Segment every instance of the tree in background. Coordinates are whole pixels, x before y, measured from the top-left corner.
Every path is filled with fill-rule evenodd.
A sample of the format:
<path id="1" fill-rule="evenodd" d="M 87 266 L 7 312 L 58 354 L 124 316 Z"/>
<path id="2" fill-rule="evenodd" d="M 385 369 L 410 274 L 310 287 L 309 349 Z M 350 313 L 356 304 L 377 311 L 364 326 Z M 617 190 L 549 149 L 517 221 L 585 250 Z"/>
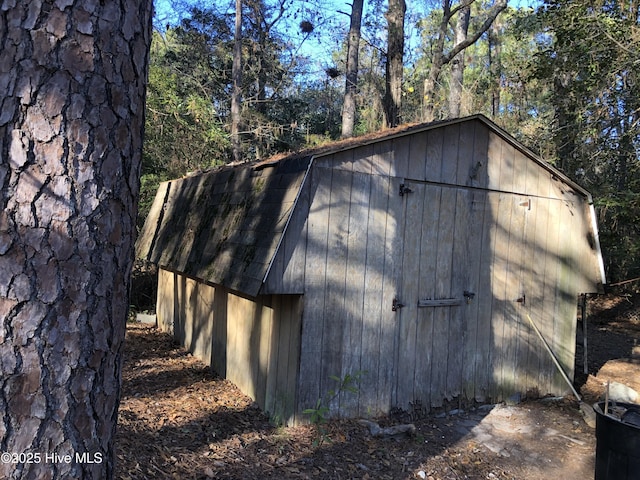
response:
<path id="1" fill-rule="evenodd" d="M 545 82 L 552 93 L 550 100 L 555 112 L 552 125 L 553 161 L 569 175 L 579 181 L 594 193 L 599 210 L 602 241 L 610 279 L 623 280 L 629 275 L 637 276 L 640 272 L 640 182 L 638 175 L 638 164 L 640 157 L 640 91 L 637 86 L 640 75 L 640 37 L 639 10 L 636 2 L 623 0 L 585 4 L 566 0 L 547 1 L 535 16 L 547 36 L 540 36 L 540 53 L 535 57 L 536 78 Z"/>
<path id="2" fill-rule="evenodd" d="M 423 82 L 423 93 L 422 120 L 427 122 L 436 119 L 437 106 L 435 99 L 438 93 L 438 81 L 443 67 L 453 61 L 459 54 L 472 45 L 488 30 L 495 19 L 507 6 L 507 0 L 495 0 L 491 6 L 484 7 L 472 18 L 467 18 L 472 4 L 477 3 L 473 0 L 462 0 L 457 4 L 453 4 L 451 0 L 442 0 L 442 10 L 437 14 L 441 15 L 437 30 L 429 47 L 430 55 L 430 65 L 429 72 Z M 449 108 L 445 116 L 451 116 L 451 112 L 459 111 L 459 98 L 454 97 L 449 99 Z M 450 35 L 450 28 L 453 22 L 458 26 L 453 44 L 447 50 L 447 39 Z M 459 79 L 464 69 L 459 68 L 457 81 L 461 83 Z M 457 63 L 462 67 L 460 59 Z"/>
<path id="3" fill-rule="evenodd" d="M 634 273 L 640 264 L 636 227 L 638 223 L 635 177 L 638 155 L 638 98 L 637 91 L 638 4 L 624 0 L 583 5 L 567 0 L 548 1 L 540 9 L 506 8 L 505 0 L 471 1 L 439 0 L 437 7 L 416 11 L 416 5 L 409 5 L 404 26 L 393 31 L 391 25 L 401 25 L 393 13 L 394 1 L 390 2 L 385 18 L 380 14 L 386 6 L 379 0 L 370 0 L 361 22 L 356 84 L 341 77 L 347 69 L 347 28 L 328 27 L 321 13 L 310 11 L 311 4 L 291 0 L 282 18 L 280 0 L 265 0 L 265 7 L 245 7 L 243 50 L 247 66 L 244 70 L 242 115 L 247 127 L 245 158 L 260 157 L 271 152 L 295 149 L 307 142 L 315 144 L 340 135 L 339 111 L 344 107 L 339 80 L 351 89 L 354 108 L 352 134 L 363 134 L 400 121 L 430 120 L 480 112 L 487 115 L 544 158 L 551 161 L 595 194 L 601 217 L 602 235 L 610 273 L 619 270 L 612 278 Z M 218 40 L 219 49 L 211 49 L 209 73 L 194 84 L 206 85 L 207 94 L 188 104 L 203 106 L 210 102 L 212 115 L 204 115 L 205 108 L 198 108 L 200 123 L 187 123 L 196 130 L 206 124 L 213 126 L 211 138 L 228 138 L 231 55 L 230 43 Z M 280 28 L 293 19 L 301 24 L 298 34 L 332 43 L 334 67 L 322 67 L 332 75 L 322 78 L 297 76 L 314 61 L 297 54 L 291 29 Z M 225 30 L 214 22 L 194 22 L 174 29 L 186 51 L 192 52 L 199 36 L 219 38 L 211 32 Z M 422 36 L 421 48 L 398 49 L 393 43 L 404 28 L 404 39 L 414 43 L 416 34 Z M 190 110 L 181 117 L 165 116 L 163 123 L 150 130 L 166 132 L 174 117 L 189 121 Z M 184 63 L 180 71 L 190 73 L 184 58 L 198 57 L 182 53 L 176 61 Z M 265 37 L 256 32 L 258 28 L 272 33 Z M 224 150 L 222 140 L 214 149 Z M 181 83 L 190 75 L 180 75 Z"/>
<path id="4" fill-rule="evenodd" d="M 345 90 L 344 97 L 342 115 L 342 127 L 341 136 L 345 138 L 353 136 L 354 129 L 356 118 L 356 96 L 358 85 L 359 53 L 360 48 L 361 28 L 363 9 L 363 0 L 353 0 L 352 9 L 350 16 L 350 26 L 347 41 L 347 50 Z"/>
<path id="5" fill-rule="evenodd" d="M 242 0 L 235 0 L 234 33 L 232 71 L 231 104 L 230 110 L 231 114 L 231 133 L 232 155 L 233 160 L 237 162 L 242 160 L 242 155 L 240 134 L 241 122 L 242 83 L 243 71 L 242 73 L 243 57 L 242 46 L 243 40 L 242 25 L 243 9 Z"/>
<path id="6" fill-rule="evenodd" d="M 464 68 L 465 70 L 465 49 L 455 55 L 451 60 L 450 78 L 448 102 L 448 116 L 452 118 L 456 118 L 460 116 L 462 99 Z M 462 5 L 454 25 L 454 45 L 461 45 L 467 41 L 469 26 L 471 15 L 471 4 Z"/>
<path id="7" fill-rule="evenodd" d="M 5 2 L 0 12 L 0 222 L 0 443 L 3 452 L 40 454 L 40 461 L 0 462 L 1 478 L 106 479 L 114 477 L 114 440 L 120 391 L 120 378 L 132 263 L 144 119 L 144 104 L 149 45 L 151 40 L 151 1 L 139 0 L 112 2 L 87 0 L 83 2 Z M 46 462 L 45 454 L 69 455 L 73 462 Z M 84 456 L 85 461 L 77 461 L 76 454 Z"/>
<path id="8" fill-rule="evenodd" d="M 383 102 L 385 117 L 385 123 L 387 127 L 396 127 L 401 121 L 402 86 L 404 67 L 403 59 L 404 47 L 404 38 L 405 34 L 404 23 L 406 11 L 406 5 L 405 0 L 389 0 L 387 13 L 385 15 L 387 22 L 387 36 L 388 40 L 387 44 L 385 78 L 385 92 Z"/>

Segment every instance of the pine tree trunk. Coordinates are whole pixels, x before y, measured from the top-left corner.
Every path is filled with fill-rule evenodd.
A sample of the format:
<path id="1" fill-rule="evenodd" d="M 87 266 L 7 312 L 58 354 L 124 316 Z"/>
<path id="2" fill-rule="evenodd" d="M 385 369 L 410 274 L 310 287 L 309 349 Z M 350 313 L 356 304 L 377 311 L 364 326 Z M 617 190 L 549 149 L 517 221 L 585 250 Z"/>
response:
<path id="1" fill-rule="evenodd" d="M 451 79 L 448 102 L 449 118 L 456 118 L 460 116 L 462 99 L 463 81 L 465 63 L 464 59 L 465 51 L 463 50 L 454 56 L 451 62 Z M 467 41 L 471 10 L 470 5 L 467 5 L 460 10 L 454 30 L 455 36 L 455 45 L 460 45 Z"/>
<path id="2" fill-rule="evenodd" d="M 402 93 L 404 38 L 404 21 L 406 9 L 406 4 L 404 0 L 390 0 L 388 10 L 386 16 L 388 24 L 388 47 L 386 69 L 386 84 L 384 102 L 385 119 L 387 127 L 396 127 L 401 121 L 401 107 Z"/>
<path id="3" fill-rule="evenodd" d="M 144 106 L 152 7 L 150 0 L 100 1 L 6 1 L 0 11 L 0 416 L 1 478 L 15 479 L 112 478 L 114 474 L 114 440 L 120 391 L 120 376 L 132 263 L 144 119 Z"/>
<path id="4" fill-rule="evenodd" d="M 502 66 L 501 62 L 502 54 L 502 48 L 500 34 L 500 24 L 497 19 L 492 25 L 489 31 L 488 41 L 489 69 L 492 80 L 491 93 L 491 107 L 492 117 L 495 118 L 500 112 L 501 91 L 502 83 Z"/>
<path id="5" fill-rule="evenodd" d="M 240 161 L 242 156 L 241 151 L 240 131 L 241 117 L 242 75 L 242 0 L 236 0 L 235 27 L 232 70 L 232 85 L 231 108 L 231 130 L 232 156 L 234 161 Z"/>
<path id="6" fill-rule="evenodd" d="M 353 2 L 350 23 L 350 28 L 348 40 L 345 93 L 342 114 L 342 137 L 347 138 L 353 136 L 355 124 L 356 107 L 357 80 L 359 64 L 359 46 L 361 34 L 361 24 L 363 8 L 363 0 L 354 0 Z"/>

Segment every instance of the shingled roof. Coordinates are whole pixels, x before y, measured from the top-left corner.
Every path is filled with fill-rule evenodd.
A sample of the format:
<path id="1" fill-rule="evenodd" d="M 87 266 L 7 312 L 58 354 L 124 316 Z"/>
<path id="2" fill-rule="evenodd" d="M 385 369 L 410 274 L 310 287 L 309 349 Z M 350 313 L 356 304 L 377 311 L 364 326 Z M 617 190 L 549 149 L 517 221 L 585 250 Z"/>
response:
<path id="1" fill-rule="evenodd" d="M 220 285 L 253 296 L 258 295 L 280 245 L 313 159 L 350 149 L 456 123 L 479 120 L 495 133 L 524 153 L 535 162 L 591 201 L 590 194 L 559 171 L 542 160 L 484 116 L 474 115 L 469 117 L 416 125 L 407 125 L 351 139 L 343 140 L 300 152 L 279 155 L 260 162 L 224 166 L 179 179 L 168 181 L 161 184 L 136 246 L 136 255 L 164 268 L 208 283 Z"/>
<path id="2" fill-rule="evenodd" d="M 277 162 L 223 167 L 161 184 L 136 246 L 137 256 L 166 268 L 212 284 L 217 284 L 254 296 L 258 293 L 283 235 L 311 160 L 308 156 L 283 159 Z"/>

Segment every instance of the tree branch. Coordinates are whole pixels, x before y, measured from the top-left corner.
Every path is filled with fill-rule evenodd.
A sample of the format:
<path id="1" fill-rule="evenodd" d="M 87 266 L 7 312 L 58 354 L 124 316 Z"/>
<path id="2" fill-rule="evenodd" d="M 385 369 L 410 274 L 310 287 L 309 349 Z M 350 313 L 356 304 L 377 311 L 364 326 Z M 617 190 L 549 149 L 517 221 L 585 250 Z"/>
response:
<path id="1" fill-rule="evenodd" d="M 459 53 L 477 41 L 490 27 L 499 13 L 503 11 L 507 6 L 507 0 L 498 0 L 487 14 L 486 18 L 478 30 L 464 41 L 454 46 L 450 52 L 442 56 L 442 63 L 443 65 L 448 63 Z M 459 5 L 456 10 L 457 12 L 463 5 Z"/>

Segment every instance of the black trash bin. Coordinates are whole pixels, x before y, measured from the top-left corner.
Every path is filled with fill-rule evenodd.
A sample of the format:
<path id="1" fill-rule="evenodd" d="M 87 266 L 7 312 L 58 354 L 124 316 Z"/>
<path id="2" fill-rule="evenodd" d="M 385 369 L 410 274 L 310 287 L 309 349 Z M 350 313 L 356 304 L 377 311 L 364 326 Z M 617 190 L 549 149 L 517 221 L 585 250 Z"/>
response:
<path id="1" fill-rule="evenodd" d="M 596 453 L 595 480 L 640 480 L 640 427 L 631 422 L 627 422 L 612 416 L 604 415 L 605 401 L 594 404 L 594 409 L 596 413 Z M 632 412 L 640 411 L 640 406 L 618 402 L 616 405 Z"/>

